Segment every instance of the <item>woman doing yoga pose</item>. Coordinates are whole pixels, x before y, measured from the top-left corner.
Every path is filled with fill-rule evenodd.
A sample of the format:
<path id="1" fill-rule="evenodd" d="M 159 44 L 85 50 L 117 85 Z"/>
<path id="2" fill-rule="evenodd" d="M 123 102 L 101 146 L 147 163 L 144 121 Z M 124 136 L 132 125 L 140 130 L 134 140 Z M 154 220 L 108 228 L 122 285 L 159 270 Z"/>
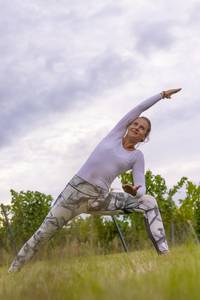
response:
<path id="1" fill-rule="evenodd" d="M 168 247 L 162 220 L 156 200 L 151 196 L 145 194 L 144 159 L 142 152 L 135 148 L 137 144 L 144 141 L 148 137 L 151 130 L 151 122 L 145 117 L 139 115 L 163 98 L 169 98 L 181 89 L 171 89 L 160 93 L 142 102 L 125 115 L 105 137 L 101 141 L 96 147 L 82 167 L 69 182 L 56 200 L 53 206 L 39 228 L 27 242 L 23 246 L 9 268 L 9 272 L 14 272 L 20 270 L 24 263 L 28 261 L 39 248 L 44 241 L 50 238 L 58 229 L 63 227 L 70 220 L 74 217 L 82 213 L 94 213 L 99 212 L 112 214 L 118 211 L 129 213 L 133 211 L 138 211 L 144 214 L 148 234 L 158 254 L 164 254 L 168 252 Z M 125 192 L 113 192 L 109 190 L 112 182 L 118 175 L 130 169 L 133 171 L 134 184 L 128 184 L 123 186 Z"/>

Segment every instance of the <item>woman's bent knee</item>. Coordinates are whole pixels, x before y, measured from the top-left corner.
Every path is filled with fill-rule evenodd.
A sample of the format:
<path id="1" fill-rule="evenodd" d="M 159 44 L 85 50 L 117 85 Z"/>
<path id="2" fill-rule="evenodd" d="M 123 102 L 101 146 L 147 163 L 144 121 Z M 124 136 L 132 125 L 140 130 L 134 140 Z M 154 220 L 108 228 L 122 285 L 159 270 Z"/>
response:
<path id="1" fill-rule="evenodd" d="M 150 210 L 158 207 L 157 201 L 156 200 L 153 196 L 149 195 L 143 195 L 142 197 L 138 199 L 139 203 L 140 204 L 138 205 L 143 207 L 143 209 L 148 210 Z"/>

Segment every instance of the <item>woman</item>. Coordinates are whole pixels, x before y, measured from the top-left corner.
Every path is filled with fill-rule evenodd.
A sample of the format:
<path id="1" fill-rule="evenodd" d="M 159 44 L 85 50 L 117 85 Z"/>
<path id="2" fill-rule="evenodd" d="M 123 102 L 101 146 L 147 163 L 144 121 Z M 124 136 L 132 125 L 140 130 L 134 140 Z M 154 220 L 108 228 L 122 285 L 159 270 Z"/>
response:
<path id="1" fill-rule="evenodd" d="M 144 213 L 147 229 L 150 237 L 156 249 L 159 254 L 164 254 L 168 252 L 168 247 L 162 221 L 156 200 L 151 196 L 145 194 L 144 158 L 142 152 L 136 149 L 137 144 L 144 141 L 148 137 L 151 130 L 151 122 L 145 117 L 139 117 L 141 113 L 163 98 L 168 98 L 182 89 L 172 89 L 160 93 L 146 100 L 137 106 L 124 116 L 102 141 L 99 143 L 83 166 L 67 185 L 63 191 L 59 196 L 40 227 L 26 243 L 21 249 L 9 268 L 9 272 L 14 272 L 20 270 L 24 263 L 30 259 L 38 249 L 43 241 L 50 238 L 55 232 L 73 218 L 81 213 L 109 212 L 110 214 L 119 210 L 125 212 L 139 211 Z M 134 185 L 123 185 L 125 192 L 109 192 L 110 185 L 117 176 L 131 168 L 133 171 Z"/>

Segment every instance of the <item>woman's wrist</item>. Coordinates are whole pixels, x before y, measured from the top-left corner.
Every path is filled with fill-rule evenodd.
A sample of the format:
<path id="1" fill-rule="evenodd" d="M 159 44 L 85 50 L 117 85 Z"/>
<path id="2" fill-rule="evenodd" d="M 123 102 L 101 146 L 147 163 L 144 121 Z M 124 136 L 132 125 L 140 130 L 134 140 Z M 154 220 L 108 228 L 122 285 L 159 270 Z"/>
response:
<path id="1" fill-rule="evenodd" d="M 161 99 L 164 99 L 166 96 L 165 91 L 163 91 L 159 94 L 161 95 Z"/>

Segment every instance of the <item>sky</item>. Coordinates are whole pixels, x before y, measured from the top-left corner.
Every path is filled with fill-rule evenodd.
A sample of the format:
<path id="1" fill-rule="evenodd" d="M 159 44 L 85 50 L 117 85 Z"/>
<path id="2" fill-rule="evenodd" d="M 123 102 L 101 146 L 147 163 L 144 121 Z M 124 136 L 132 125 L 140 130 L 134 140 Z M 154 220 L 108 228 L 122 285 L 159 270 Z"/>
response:
<path id="1" fill-rule="evenodd" d="M 164 177 L 169 187 L 176 183 L 183 175 L 199 185 L 200 163 L 200 123 L 199 119 L 200 109 L 200 95 L 199 91 L 200 81 L 200 1 L 188 0 L 149 1 L 145 0 L 56 0 L 36 0 L 32 1 L 10 0 L 0 0 L 0 163 L 0 203 L 10 203 L 11 197 L 10 190 L 21 191 L 37 191 L 57 197 L 67 183 L 80 168 L 96 145 L 112 128 L 121 117 L 141 101 L 164 90 L 181 87 L 182 91 L 170 100 L 162 100 L 143 114 L 151 119 L 152 129 L 149 143 L 139 146 L 145 157 L 145 168 Z M 114 181 L 113 188 L 120 189 L 119 181 Z"/>

